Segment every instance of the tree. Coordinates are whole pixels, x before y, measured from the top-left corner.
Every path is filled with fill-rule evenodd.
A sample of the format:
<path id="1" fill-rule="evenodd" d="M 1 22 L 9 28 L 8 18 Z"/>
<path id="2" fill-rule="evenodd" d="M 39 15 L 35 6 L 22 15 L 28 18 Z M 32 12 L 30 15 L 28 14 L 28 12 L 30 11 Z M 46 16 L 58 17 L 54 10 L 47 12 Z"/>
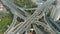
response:
<path id="1" fill-rule="evenodd" d="M 24 22 L 24 20 L 22 18 L 18 17 L 17 16 L 17 21 L 20 22 Z"/>
<path id="2" fill-rule="evenodd" d="M 38 6 L 34 4 L 36 3 L 34 3 L 30 0 L 15 0 L 14 3 L 19 6 L 21 7 L 28 8 L 36 7 Z"/>

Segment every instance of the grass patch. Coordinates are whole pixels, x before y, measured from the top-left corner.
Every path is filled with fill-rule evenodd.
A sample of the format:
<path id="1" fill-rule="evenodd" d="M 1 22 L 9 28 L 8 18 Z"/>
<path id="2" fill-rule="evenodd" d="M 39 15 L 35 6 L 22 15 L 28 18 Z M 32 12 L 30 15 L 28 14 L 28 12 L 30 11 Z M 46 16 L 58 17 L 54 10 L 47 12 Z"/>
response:
<path id="1" fill-rule="evenodd" d="M 8 27 L 6 26 L 9 25 L 11 23 L 12 19 L 12 15 L 10 14 L 7 15 L 1 18 L 0 25 L 0 34 L 2 34 L 6 31 Z"/>

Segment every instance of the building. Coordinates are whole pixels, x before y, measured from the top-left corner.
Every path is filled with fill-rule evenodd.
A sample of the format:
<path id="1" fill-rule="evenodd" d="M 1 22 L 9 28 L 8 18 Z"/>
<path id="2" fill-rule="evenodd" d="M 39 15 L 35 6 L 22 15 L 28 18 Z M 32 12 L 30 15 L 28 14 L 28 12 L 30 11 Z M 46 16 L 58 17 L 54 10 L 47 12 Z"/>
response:
<path id="1" fill-rule="evenodd" d="M 56 8 L 55 6 L 54 9 L 51 13 L 51 19 L 52 17 L 54 21 L 56 21 L 60 19 L 60 0 L 56 0 L 58 1 Z"/>
<path id="2" fill-rule="evenodd" d="M 3 16 L 6 14 L 6 10 L 4 6 L 0 3 L 0 20 L 2 17 Z"/>

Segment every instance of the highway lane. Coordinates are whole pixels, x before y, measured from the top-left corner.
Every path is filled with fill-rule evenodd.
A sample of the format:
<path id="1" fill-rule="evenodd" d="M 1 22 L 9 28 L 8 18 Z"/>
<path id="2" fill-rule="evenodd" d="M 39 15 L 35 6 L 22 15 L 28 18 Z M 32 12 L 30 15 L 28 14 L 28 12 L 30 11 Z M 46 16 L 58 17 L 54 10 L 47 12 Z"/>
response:
<path id="1" fill-rule="evenodd" d="M 8 31 L 8 34 L 10 30 L 13 26 L 16 21 L 16 17 L 15 14 L 12 22 L 12 23 L 5 33 L 4 34 L 6 33 L 7 34 Z M 12 11 L 11 10 L 11 12 L 12 12 Z"/>
<path id="2" fill-rule="evenodd" d="M 45 20 L 51 28 L 55 33 L 56 34 L 58 34 L 57 30 L 56 30 L 52 24 L 53 23 L 55 25 L 54 23 L 50 21 L 48 17 L 45 15 L 44 19 L 45 17 Z"/>
<path id="3" fill-rule="evenodd" d="M 11 2 L 10 3 L 15 5 L 13 6 L 15 6 L 21 10 L 25 13 L 27 14 L 26 11 L 23 10 L 36 10 L 37 8 L 38 7 L 34 8 L 23 8 L 18 6 Z M 6 0 L 9 1 L 11 0 Z"/>
<path id="4" fill-rule="evenodd" d="M 59 29 L 60 31 L 60 28 L 58 24 L 53 20 L 50 18 L 49 19 L 49 20 L 52 24 L 53 26 L 53 24 L 56 25 L 57 29 Z"/>
<path id="5" fill-rule="evenodd" d="M 38 15 L 39 15 L 41 10 L 52 3 L 54 0 L 53 1 L 49 0 L 47 1 L 45 1 L 47 2 L 40 7 L 38 7 L 40 8 L 36 10 L 32 16 L 27 19 L 24 23 L 25 24 L 19 25 L 21 26 L 17 28 L 14 33 L 16 34 L 19 30 L 21 32 L 26 26 L 27 28 L 27 24 L 30 25 L 31 23 L 30 22 Z"/>
<path id="6" fill-rule="evenodd" d="M 40 12 L 40 16 L 39 14 L 40 18 L 44 15 L 43 13 L 45 12 Z M 34 20 L 38 17 L 34 18 L 33 19 L 30 23 L 34 23 L 35 21 Z M 31 29 L 29 28 L 30 26 L 29 24 L 28 27 L 25 28 L 25 30 Z M 20 34 L 22 34 L 24 31 L 24 28 L 21 32 L 19 31 Z"/>
<path id="7" fill-rule="evenodd" d="M 26 24 L 28 22 L 24 23 L 23 27 L 21 24 L 17 29 L 17 30 L 16 30 L 12 33 L 17 34 L 17 32 L 19 32 L 20 34 L 22 34 L 24 31 L 27 30 L 28 28 L 31 24 L 28 24 L 28 27 L 27 27 L 27 24 Z M 33 22 L 32 20 L 29 23 L 32 23 Z M 20 27 L 22 28 L 20 29 Z M 16 33 L 15 31 L 17 31 Z M 22 27 L 21 26 L 22 26 Z M 30 29 L 30 28 L 29 28 Z M 18 29 L 19 29 L 19 30 Z M 18 31 L 17 31 L 18 30 Z"/>
<path id="8" fill-rule="evenodd" d="M 19 9 L 14 5 L 9 2 L 10 1 L 5 0 L 1 0 L 1 1 L 3 4 L 4 5 L 8 7 L 12 10 L 14 10 L 12 12 L 22 18 L 25 19 L 26 16 L 24 12 Z"/>
<path id="9" fill-rule="evenodd" d="M 29 27 L 25 27 L 21 32 L 19 31 L 18 33 L 22 34 L 23 32 L 30 29 L 31 24 L 30 25 L 27 26 Z M 36 22 L 34 18 L 30 23 L 31 23 L 34 25 L 33 22 L 34 23 L 36 23 Z M 43 32 L 40 32 L 39 28 L 37 31 L 37 26 L 35 31 L 38 32 L 39 29 L 39 33 L 35 33 L 38 34 Z M 36 24 L 38 24 L 43 25 L 46 29 L 45 25 L 46 26 L 43 22 L 43 24 L 39 22 L 39 23 Z M 34 26 L 34 27 L 35 27 L 36 26 Z"/>
<path id="10" fill-rule="evenodd" d="M 43 34 L 43 32 L 34 25 L 33 26 L 36 33 L 37 34 Z"/>
<path id="11" fill-rule="evenodd" d="M 13 7 L 15 10 L 11 9 L 11 12 L 14 14 L 17 14 L 18 15 L 18 13 L 17 12 L 12 12 L 12 11 L 15 11 L 16 10 L 19 11 L 19 13 L 21 13 L 24 14 L 25 17 L 25 15 L 22 10 L 22 12 L 20 12 L 21 10 L 19 11 L 19 9 L 18 10 L 15 8 L 15 5 L 12 5 L 12 3 L 9 3 L 9 1 L 5 0 L 5 1 L 4 0 L 1 0 L 5 2 L 5 5 L 7 5 L 9 8 Z M 8 32 L 12 26 L 13 24 L 11 24 L 11 26 L 8 28 L 8 31 L 5 31 Z M 19 14 L 20 17 L 22 17 L 22 15 Z M 25 18 L 23 17 L 25 19 Z M 6 1 L 6 2 L 5 1 Z M 6 2 L 7 2 L 7 3 Z M 9 6 L 10 5 L 10 6 Z"/>
<path id="12" fill-rule="evenodd" d="M 34 25 L 34 28 L 37 34 L 40 34 L 41 33 L 41 34 L 45 34 L 45 32 L 43 31 L 44 29 L 42 28 L 42 29 L 40 29 L 42 25 L 44 28 L 47 28 L 46 24 L 44 24 L 43 22 L 36 21 L 33 24 Z M 39 26 L 40 28 L 37 27 Z M 41 25 L 40 27 L 39 25 Z M 42 29 L 43 29 L 43 30 Z"/>
<path id="13" fill-rule="evenodd" d="M 13 14 L 19 15 L 19 17 L 23 18 L 24 19 L 26 18 L 18 13 L 16 12 L 15 13 L 16 9 L 7 1 L 6 2 L 4 0 L 1 1 L 5 2 L 5 5 L 7 5 L 9 8 L 11 8 L 11 11 Z M 12 23 L 5 33 L 8 34 L 10 31 L 11 28 L 13 27 L 14 24 L 16 21 L 14 21 L 14 20 L 16 20 L 16 18 L 14 18 Z M 20 13 L 24 14 L 24 13 L 20 12 L 20 10 L 16 10 L 19 11 Z M 7 3 L 6 2 L 7 2 Z M 12 7 L 13 7 L 13 8 Z M 14 9 L 13 9 L 14 8 Z M 15 9 L 15 10 L 14 10 Z"/>
<path id="14" fill-rule="evenodd" d="M 49 28 L 49 25 L 42 22 L 37 21 L 37 23 L 35 24 L 43 26 L 46 31 L 50 32 L 52 34 L 57 34 L 54 32 L 53 31 L 51 28 L 50 26 Z M 42 31 L 43 33 L 45 32 L 43 31 Z M 48 30 L 46 30 L 46 29 L 47 29 Z"/>
<path id="15" fill-rule="evenodd" d="M 49 26 L 49 25 L 42 23 L 41 24 L 38 20 L 36 24 L 42 25 L 45 29 L 49 29 L 47 30 L 53 34 L 55 34 Z M 44 17 L 44 13 L 47 11 L 45 10 L 49 7 L 45 8 L 43 13 L 39 16 L 38 15 L 37 19 L 42 17 L 43 15 Z M 37 30 L 36 29 L 36 31 L 37 31 Z"/>
<path id="16" fill-rule="evenodd" d="M 15 15 L 14 15 L 12 23 L 6 31 L 6 32 L 3 33 L 6 34 L 10 33 L 11 28 L 13 27 L 17 20 L 16 21 L 17 16 Z"/>
<path id="17" fill-rule="evenodd" d="M 53 22 L 55 21 L 50 18 L 51 23 L 54 27 L 54 28 L 60 32 L 60 26 L 56 23 L 58 22 Z"/>
<path id="18" fill-rule="evenodd" d="M 41 25 L 43 24 L 39 25 L 36 24 L 36 27 L 42 32 L 44 33 L 42 34 L 47 34 L 46 31 L 45 31 L 43 26 Z"/>
<path id="19" fill-rule="evenodd" d="M 21 9 L 28 10 L 36 10 L 37 8 L 38 7 L 34 8 L 23 8 Z"/>
<path id="20" fill-rule="evenodd" d="M 28 13 L 23 9 L 25 8 L 22 8 L 16 5 L 9 0 L 5 0 L 7 1 L 12 5 L 16 7 L 14 8 L 18 8 L 16 9 L 20 10 L 20 13 L 21 11 L 23 16 L 25 14 L 27 17 L 29 16 Z M 29 9 L 28 8 L 28 10 L 29 10 Z M 23 13 L 24 13 L 24 14 L 23 14 Z"/>

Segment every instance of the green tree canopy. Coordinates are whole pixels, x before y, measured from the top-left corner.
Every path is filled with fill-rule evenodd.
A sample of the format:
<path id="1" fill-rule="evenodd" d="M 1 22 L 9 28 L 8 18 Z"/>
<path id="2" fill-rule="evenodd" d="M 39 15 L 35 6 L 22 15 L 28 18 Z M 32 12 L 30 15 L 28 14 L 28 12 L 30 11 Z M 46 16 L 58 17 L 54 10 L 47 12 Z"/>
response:
<path id="1" fill-rule="evenodd" d="M 26 8 L 31 8 L 36 7 L 38 6 L 34 4 L 36 3 L 34 3 L 30 0 L 14 0 L 14 3 L 19 6 Z"/>

